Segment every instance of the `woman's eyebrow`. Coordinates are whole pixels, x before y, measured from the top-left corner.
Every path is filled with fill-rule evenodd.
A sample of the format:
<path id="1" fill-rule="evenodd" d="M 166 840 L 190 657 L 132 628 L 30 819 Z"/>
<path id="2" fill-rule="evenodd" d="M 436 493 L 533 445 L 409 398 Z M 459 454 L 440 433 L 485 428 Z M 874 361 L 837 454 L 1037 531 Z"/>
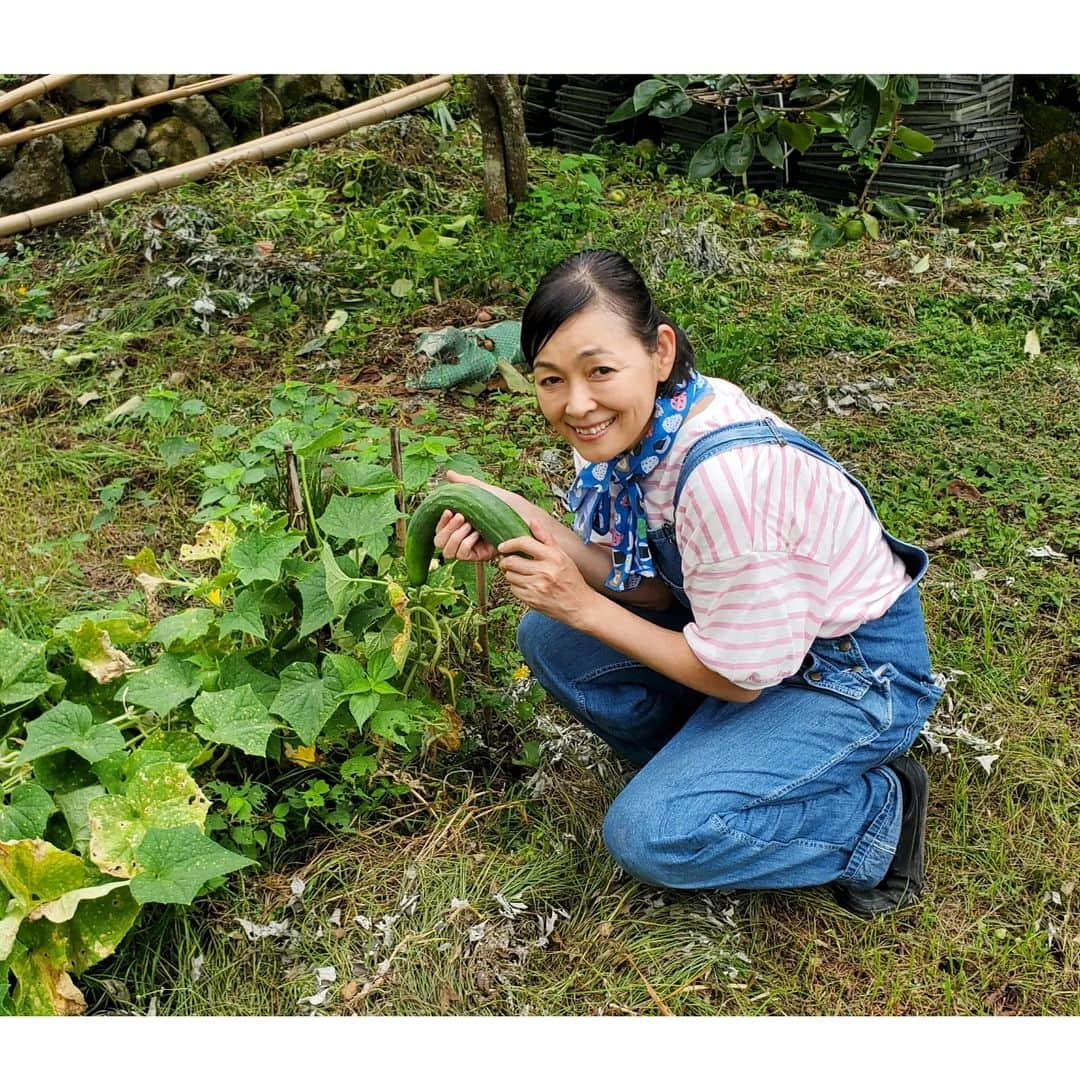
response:
<path id="1" fill-rule="evenodd" d="M 610 351 L 600 346 L 590 346 L 581 350 L 574 359 L 579 360 L 589 359 L 594 356 L 601 355 L 613 355 Z M 533 368 L 544 367 L 557 371 L 561 370 L 557 365 L 549 361 L 538 359 L 533 364 Z"/>

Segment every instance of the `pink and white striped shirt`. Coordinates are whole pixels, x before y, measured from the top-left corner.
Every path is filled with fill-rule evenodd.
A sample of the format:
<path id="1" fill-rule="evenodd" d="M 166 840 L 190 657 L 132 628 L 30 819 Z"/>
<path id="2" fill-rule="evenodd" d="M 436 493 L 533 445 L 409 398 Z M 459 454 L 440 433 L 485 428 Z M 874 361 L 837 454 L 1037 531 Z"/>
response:
<path id="1" fill-rule="evenodd" d="M 796 447 L 769 443 L 738 447 L 712 456 L 694 468 L 683 489 L 675 519 L 675 537 L 682 561 L 684 586 L 694 617 L 682 631 L 690 647 L 703 664 L 745 689 L 763 689 L 796 672 L 815 637 L 838 637 L 883 614 L 911 580 L 902 562 L 892 551 L 858 489 L 835 468 Z M 709 431 L 735 422 L 770 418 L 783 427 L 791 426 L 750 400 L 740 388 L 722 379 L 708 378 L 715 397 L 701 412 L 687 421 L 658 467 L 641 482 L 648 528 L 655 529 L 671 519 L 671 505 L 682 462 L 690 445 Z M 578 471 L 586 462 L 574 452 Z"/>

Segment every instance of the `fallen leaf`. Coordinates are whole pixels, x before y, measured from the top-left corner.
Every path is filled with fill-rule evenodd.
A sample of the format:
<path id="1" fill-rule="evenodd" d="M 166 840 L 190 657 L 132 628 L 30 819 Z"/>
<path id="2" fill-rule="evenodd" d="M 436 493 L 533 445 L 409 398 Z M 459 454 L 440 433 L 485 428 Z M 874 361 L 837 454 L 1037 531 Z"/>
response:
<path id="1" fill-rule="evenodd" d="M 980 491 L 971 483 L 962 479 L 955 479 L 948 484 L 946 490 L 949 496 L 962 499 L 966 501 L 979 502 L 984 501 L 984 497 Z"/>
<path id="2" fill-rule="evenodd" d="M 104 423 L 112 423 L 116 421 L 127 417 L 133 414 L 141 405 L 143 398 L 139 395 L 134 395 L 109 413 L 104 419 Z"/>
<path id="3" fill-rule="evenodd" d="M 343 986 L 341 993 L 342 1000 L 349 1003 L 356 995 L 358 991 L 358 985 L 356 981 L 350 981 Z"/>
<path id="4" fill-rule="evenodd" d="M 497 361 L 497 369 L 502 375 L 508 389 L 519 393 L 532 394 L 532 386 L 528 381 L 513 365 L 509 360 L 501 357 Z"/>
<path id="5" fill-rule="evenodd" d="M 1039 356 L 1041 352 L 1040 340 L 1036 329 L 1033 328 L 1027 332 L 1024 344 L 1024 353 L 1030 356 Z"/>
<path id="6" fill-rule="evenodd" d="M 95 391 L 89 391 L 78 396 L 76 400 L 81 407 L 84 407 L 94 401 L 101 399 L 101 395 Z"/>
<path id="7" fill-rule="evenodd" d="M 342 309 L 336 309 L 332 314 L 330 318 L 325 324 L 323 330 L 323 335 L 329 335 L 342 327 L 348 320 L 348 312 Z"/>
<path id="8" fill-rule="evenodd" d="M 911 265 L 911 274 L 920 274 L 924 273 L 929 269 L 930 263 L 929 255 L 924 255 Z"/>
<path id="9" fill-rule="evenodd" d="M 272 254 L 274 250 L 274 244 L 270 241 L 256 241 L 253 245 L 256 254 L 263 258 L 265 258 Z"/>

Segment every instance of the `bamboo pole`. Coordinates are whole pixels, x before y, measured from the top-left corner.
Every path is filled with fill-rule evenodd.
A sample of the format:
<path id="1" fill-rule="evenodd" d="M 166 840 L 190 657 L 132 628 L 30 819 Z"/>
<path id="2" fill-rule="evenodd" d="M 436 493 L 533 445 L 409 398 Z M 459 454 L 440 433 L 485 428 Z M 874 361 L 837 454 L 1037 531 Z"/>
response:
<path id="1" fill-rule="evenodd" d="M 16 144 L 72 127 L 127 114 L 149 108 L 158 104 L 207 92 L 217 88 L 258 77 L 251 74 L 234 74 L 211 79 L 139 98 L 29 126 L 12 132 L 0 134 L 0 147 Z"/>
<path id="2" fill-rule="evenodd" d="M 81 76 L 77 74 L 50 74 L 6 93 L 0 95 L 0 114 L 25 100 L 30 100 L 75 80 Z"/>
<path id="3" fill-rule="evenodd" d="M 360 127 L 369 126 L 436 100 L 447 93 L 452 76 L 448 74 L 433 77 L 337 112 L 194 160 L 129 179 L 83 195 L 0 218 L 0 237 L 65 220 L 73 216 L 102 208 L 108 204 L 136 194 L 160 192 L 202 178 L 235 162 L 261 160 L 343 134 Z"/>

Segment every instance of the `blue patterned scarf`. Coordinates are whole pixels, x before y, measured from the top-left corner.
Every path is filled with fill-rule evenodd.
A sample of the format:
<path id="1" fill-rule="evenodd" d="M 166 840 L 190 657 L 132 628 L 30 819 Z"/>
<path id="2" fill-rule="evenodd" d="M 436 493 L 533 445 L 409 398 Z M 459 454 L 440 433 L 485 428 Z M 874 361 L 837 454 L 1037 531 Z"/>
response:
<path id="1" fill-rule="evenodd" d="M 593 534 L 611 533 L 613 567 L 604 584 L 609 588 L 620 591 L 636 588 L 643 579 L 656 575 L 647 538 L 647 526 L 639 480 L 652 472 L 672 446 L 676 434 L 696 402 L 711 391 L 708 381 L 695 370 L 691 370 L 689 378 L 677 384 L 672 396 L 656 398 L 653 426 L 638 446 L 607 462 L 589 463 L 579 473 L 567 496 L 567 503 L 574 516 L 573 529 L 589 544 Z"/>

